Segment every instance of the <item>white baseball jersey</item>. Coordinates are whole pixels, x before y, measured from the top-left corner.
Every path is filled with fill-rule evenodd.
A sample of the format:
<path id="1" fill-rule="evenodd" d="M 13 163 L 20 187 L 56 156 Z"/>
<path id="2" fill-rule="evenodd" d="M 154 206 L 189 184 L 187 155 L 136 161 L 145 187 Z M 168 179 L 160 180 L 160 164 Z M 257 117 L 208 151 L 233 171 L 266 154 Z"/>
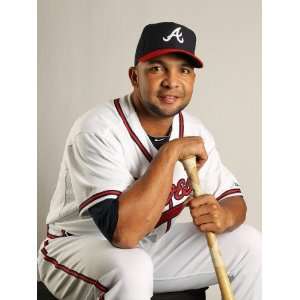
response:
<path id="1" fill-rule="evenodd" d="M 117 198 L 139 178 L 143 175 L 158 151 L 153 145 L 140 123 L 139 119 L 128 95 L 128 96 L 101 104 L 78 119 L 71 130 L 66 143 L 59 175 L 57 186 L 52 199 L 47 221 L 49 225 L 49 230 L 52 234 L 59 233 L 63 230 L 76 235 L 95 233 L 105 239 L 88 213 L 88 208 L 108 198 Z M 221 162 L 213 137 L 198 119 L 185 112 L 181 112 L 174 117 L 170 139 L 171 140 L 185 136 L 201 136 L 204 141 L 206 150 L 209 158 L 199 172 L 202 188 L 205 193 L 212 194 L 219 200 L 232 196 L 242 195 L 240 187 L 236 179 Z M 176 218 L 184 208 L 183 203 L 192 190 L 181 162 L 177 162 L 174 170 L 173 183 L 164 210 L 156 227 L 150 234 L 152 239 L 158 239 L 169 230 Z"/>

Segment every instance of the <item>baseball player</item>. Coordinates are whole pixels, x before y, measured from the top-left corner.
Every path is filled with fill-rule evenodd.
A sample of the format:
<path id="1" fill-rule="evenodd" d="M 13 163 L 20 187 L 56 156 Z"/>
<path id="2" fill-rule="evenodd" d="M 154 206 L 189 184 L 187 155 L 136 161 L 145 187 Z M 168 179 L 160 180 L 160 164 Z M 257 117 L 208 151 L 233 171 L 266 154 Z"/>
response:
<path id="1" fill-rule="evenodd" d="M 75 300 L 101 299 L 112 300 L 149 300 L 155 292 L 166 292 L 200 288 L 218 283 L 203 232 L 211 231 L 216 233 L 235 296 L 237 300 L 260 300 L 260 234 L 253 228 L 243 224 L 246 213 L 246 206 L 239 183 L 230 171 L 222 164 L 213 137 L 200 121 L 183 110 L 191 100 L 195 78 L 194 68 L 203 68 L 202 62 L 195 54 L 196 37 L 193 31 L 185 26 L 171 22 L 164 22 L 145 26 L 137 46 L 134 66 L 128 70 L 133 89 L 132 93 L 100 105 L 85 114 L 75 122 L 67 139 L 56 189 L 53 196 L 47 220 L 48 232 L 39 252 L 38 263 L 41 280 L 58 299 Z M 180 160 L 191 155 L 196 155 L 201 185 L 207 195 L 191 198 L 192 189 Z M 193 222 L 177 224 L 175 220 L 185 207 L 189 209 Z"/>

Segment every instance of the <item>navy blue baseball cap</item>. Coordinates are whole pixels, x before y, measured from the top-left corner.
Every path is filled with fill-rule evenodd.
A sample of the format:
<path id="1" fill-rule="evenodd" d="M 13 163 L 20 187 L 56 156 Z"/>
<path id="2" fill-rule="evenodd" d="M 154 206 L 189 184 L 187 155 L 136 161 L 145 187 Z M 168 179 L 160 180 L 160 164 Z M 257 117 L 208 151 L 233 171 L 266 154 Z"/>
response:
<path id="1" fill-rule="evenodd" d="M 193 66 L 197 68 L 203 68 L 203 63 L 195 54 L 196 40 L 196 36 L 194 32 L 190 29 L 183 25 L 178 24 L 173 22 L 160 22 L 162 23 L 150 24 L 146 25 L 143 30 L 140 38 L 138 43 L 135 55 L 135 65 L 137 65 L 139 61 L 144 62 L 152 59 L 158 56 L 171 53 L 180 53 L 188 57 Z"/>

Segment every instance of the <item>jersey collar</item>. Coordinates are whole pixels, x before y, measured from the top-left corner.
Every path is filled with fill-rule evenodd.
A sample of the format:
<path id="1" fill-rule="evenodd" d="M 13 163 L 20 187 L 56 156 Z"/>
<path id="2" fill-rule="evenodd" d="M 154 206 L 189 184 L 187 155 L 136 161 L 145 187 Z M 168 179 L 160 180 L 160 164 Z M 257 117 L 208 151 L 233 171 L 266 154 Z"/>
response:
<path id="1" fill-rule="evenodd" d="M 150 162 L 156 154 L 158 150 L 154 147 L 150 139 L 141 124 L 138 117 L 130 98 L 130 95 L 126 95 L 128 96 L 114 100 L 114 104 L 118 114 L 127 130 L 129 135 L 132 140 L 138 147 L 146 159 Z M 173 118 L 172 131 L 170 136 L 170 140 L 183 137 L 184 135 L 184 119 L 182 111 Z"/>

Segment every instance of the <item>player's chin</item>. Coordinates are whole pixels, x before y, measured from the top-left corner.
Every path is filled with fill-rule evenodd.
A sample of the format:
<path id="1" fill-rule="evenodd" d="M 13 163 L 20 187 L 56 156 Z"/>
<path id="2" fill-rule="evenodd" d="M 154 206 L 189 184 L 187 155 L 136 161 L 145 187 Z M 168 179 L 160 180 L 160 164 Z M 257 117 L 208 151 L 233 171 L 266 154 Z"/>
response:
<path id="1" fill-rule="evenodd" d="M 169 108 L 160 107 L 159 111 L 159 115 L 163 117 L 173 117 L 179 113 L 183 108 L 181 106 L 177 106 L 173 108 L 167 107 Z"/>
<path id="2" fill-rule="evenodd" d="M 179 98 L 174 101 L 170 102 L 160 101 L 158 107 L 159 110 L 162 116 L 171 117 L 176 115 L 177 114 L 187 106 L 187 102 L 186 104 L 181 98 L 180 100 Z"/>

